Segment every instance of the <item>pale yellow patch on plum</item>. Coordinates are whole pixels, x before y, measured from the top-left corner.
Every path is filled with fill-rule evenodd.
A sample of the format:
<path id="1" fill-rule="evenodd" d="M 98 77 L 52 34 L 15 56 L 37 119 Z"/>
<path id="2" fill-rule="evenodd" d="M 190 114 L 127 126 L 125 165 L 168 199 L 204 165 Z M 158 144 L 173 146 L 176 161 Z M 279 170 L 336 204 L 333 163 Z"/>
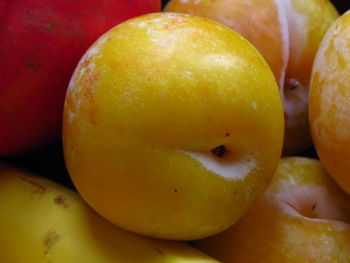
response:
<path id="1" fill-rule="evenodd" d="M 217 158 L 213 158 L 212 154 L 207 154 L 192 152 L 178 151 L 185 154 L 200 162 L 202 166 L 218 175 L 222 176 L 228 179 L 237 180 L 244 180 L 246 176 L 248 176 L 256 167 L 256 161 L 252 158 L 248 156 L 244 159 L 239 159 L 229 162 L 223 162 Z"/>

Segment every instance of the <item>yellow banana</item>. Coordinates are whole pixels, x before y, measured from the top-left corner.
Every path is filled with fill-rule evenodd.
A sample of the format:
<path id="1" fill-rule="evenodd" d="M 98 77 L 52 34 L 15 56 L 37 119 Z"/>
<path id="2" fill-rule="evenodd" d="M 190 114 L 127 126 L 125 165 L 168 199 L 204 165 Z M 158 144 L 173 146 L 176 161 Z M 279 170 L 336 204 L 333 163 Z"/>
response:
<path id="1" fill-rule="evenodd" d="M 155 263 L 213 263 L 217 261 L 187 245 L 178 242 L 164 241 L 142 237 L 123 230 L 106 221 L 85 204 L 81 198 L 74 192 L 46 179 L 26 173 L 4 164 L 0 164 L 0 263 L 116 263 L 146 263 L 150 262 Z"/>

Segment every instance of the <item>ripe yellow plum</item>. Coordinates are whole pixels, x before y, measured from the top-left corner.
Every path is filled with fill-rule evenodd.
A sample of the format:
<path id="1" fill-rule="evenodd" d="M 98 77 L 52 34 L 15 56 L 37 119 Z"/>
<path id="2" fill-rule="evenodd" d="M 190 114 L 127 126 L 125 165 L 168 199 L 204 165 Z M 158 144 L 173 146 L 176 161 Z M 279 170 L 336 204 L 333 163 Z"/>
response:
<path id="1" fill-rule="evenodd" d="M 202 238 L 219 232 L 231 226 L 245 212 L 247 208 L 266 188 L 276 168 L 281 152 L 283 140 L 283 109 L 276 81 L 267 63 L 254 47 L 242 37 L 225 26 L 208 19 L 184 14 L 154 13 L 129 20 L 107 32 L 90 48 L 79 63 L 71 80 L 66 97 L 63 134 L 65 158 L 69 172 L 78 190 L 87 202 L 103 216 L 118 226 L 140 234 L 165 239 L 188 240 Z"/>

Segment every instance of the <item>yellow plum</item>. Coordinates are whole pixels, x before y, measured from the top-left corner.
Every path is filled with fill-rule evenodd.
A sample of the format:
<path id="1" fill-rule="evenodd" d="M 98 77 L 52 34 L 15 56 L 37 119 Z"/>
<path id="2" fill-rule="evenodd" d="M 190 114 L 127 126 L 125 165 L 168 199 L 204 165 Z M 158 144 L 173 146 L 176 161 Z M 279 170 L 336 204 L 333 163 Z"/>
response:
<path id="1" fill-rule="evenodd" d="M 90 48 L 79 63 L 71 80 L 66 97 L 63 134 L 65 158 L 69 172 L 78 190 L 88 203 L 103 216 L 118 226 L 143 235 L 167 239 L 188 240 L 202 238 L 219 232 L 231 226 L 245 212 L 247 208 L 266 188 L 274 172 L 281 154 L 283 139 L 283 109 L 277 84 L 272 73 L 264 59 L 250 43 L 227 27 L 208 19 L 182 14 L 155 13 L 129 20 L 107 32 Z"/>

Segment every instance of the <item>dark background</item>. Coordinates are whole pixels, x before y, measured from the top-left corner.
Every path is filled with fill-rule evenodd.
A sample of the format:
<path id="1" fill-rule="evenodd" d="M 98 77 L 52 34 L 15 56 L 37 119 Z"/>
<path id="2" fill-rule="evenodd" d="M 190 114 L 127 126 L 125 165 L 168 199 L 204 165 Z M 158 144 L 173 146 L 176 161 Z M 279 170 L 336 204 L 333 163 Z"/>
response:
<path id="1" fill-rule="evenodd" d="M 16 156 L 4 157 L 0 158 L 0 161 L 4 161 L 15 165 L 29 171 L 46 177 L 63 184 L 68 186 L 74 188 L 72 183 L 68 175 L 64 162 L 63 153 L 62 148 L 61 141 L 57 141 L 47 146 L 36 150 L 32 152 Z M 350 9 L 350 2 L 340 1 L 334 0 L 330 2 L 332 2 L 336 7 L 341 14 Z M 300 156 L 306 156 L 314 158 L 318 158 L 314 148 L 312 147 L 305 151 L 298 154 Z M 162 2 L 163 6 L 168 2 L 167 0 Z"/>

